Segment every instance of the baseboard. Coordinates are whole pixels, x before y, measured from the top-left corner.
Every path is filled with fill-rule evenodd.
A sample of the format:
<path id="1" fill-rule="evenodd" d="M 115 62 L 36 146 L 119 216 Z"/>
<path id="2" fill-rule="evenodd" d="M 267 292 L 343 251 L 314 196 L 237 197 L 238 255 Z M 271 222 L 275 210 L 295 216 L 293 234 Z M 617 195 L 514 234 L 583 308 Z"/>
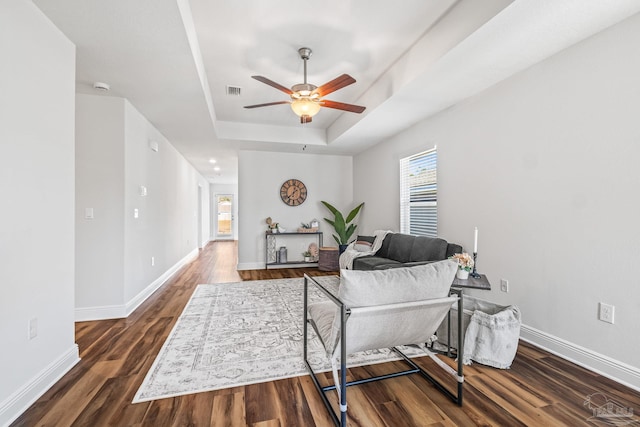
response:
<path id="1" fill-rule="evenodd" d="M 522 325 L 520 338 L 525 341 L 571 362 L 611 379 L 635 390 L 640 392 L 640 369 L 585 348 L 526 325 Z"/>
<path id="2" fill-rule="evenodd" d="M 52 386 L 58 381 L 75 365 L 80 361 L 78 345 L 74 344 L 71 348 L 55 360 L 27 383 L 4 401 L 0 403 L 0 426 L 6 427 L 21 415 L 25 411 Z"/>
<path id="3" fill-rule="evenodd" d="M 263 263 L 238 263 L 236 269 L 239 270 L 252 270 L 265 269 L 265 264 Z"/>
<path id="4" fill-rule="evenodd" d="M 86 321 L 102 320 L 127 317 L 145 301 L 150 296 L 181 268 L 198 256 L 199 250 L 196 248 L 167 270 L 127 303 L 123 305 L 98 306 L 92 307 L 83 307 L 75 309 L 75 322 Z"/>
<path id="5" fill-rule="evenodd" d="M 150 296 L 181 268 L 199 255 L 199 248 L 196 248 L 175 264 L 137 295 L 126 304 L 126 313 L 125 317 L 128 316 L 141 304 Z"/>
<path id="6" fill-rule="evenodd" d="M 112 319 L 119 318 L 123 318 L 127 316 L 126 311 L 126 307 L 123 305 L 112 305 L 108 306 L 84 307 L 75 309 L 75 322 L 90 321 Z"/>

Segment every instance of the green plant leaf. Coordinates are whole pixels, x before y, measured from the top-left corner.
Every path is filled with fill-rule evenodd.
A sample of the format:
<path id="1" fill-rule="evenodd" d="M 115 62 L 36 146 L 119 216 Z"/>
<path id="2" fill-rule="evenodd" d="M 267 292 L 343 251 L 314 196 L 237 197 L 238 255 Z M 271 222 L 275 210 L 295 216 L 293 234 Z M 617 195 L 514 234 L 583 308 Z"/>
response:
<path id="1" fill-rule="evenodd" d="M 338 211 L 337 209 L 327 202 L 325 201 L 321 201 L 334 215 L 335 216 Z"/>
<path id="2" fill-rule="evenodd" d="M 330 220 L 326 218 L 323 219 L 328 222 L 331 226 L 335 228 L 334 221 Z"/>
<path id="3" fill-rule="evenodd" d="M 345 233 L 345 238 L 344 240 L 348 243 L 349 240 L 353 234 L 356 228 L 356 225 L 354 224 L 350 224 Z"/>
<path id="4" fill-rule="evenodd" d="M 364 205 L 364 202 L 362 202 L 362 203 L 352 210 L 347 217 L 346 222 L 346 223 L 350 223 L 357 215 L 361 209 Z"/>

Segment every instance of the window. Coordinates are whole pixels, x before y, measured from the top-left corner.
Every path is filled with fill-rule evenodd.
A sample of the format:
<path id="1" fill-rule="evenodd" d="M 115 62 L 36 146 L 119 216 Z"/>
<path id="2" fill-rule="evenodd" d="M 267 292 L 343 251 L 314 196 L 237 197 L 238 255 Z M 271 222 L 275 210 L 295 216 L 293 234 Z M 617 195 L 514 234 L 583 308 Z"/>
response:
<path id="1" fill-rule="evenodd" d="M 409 234 L 437 237 L 437 152 L 435 148 L 400 160 L 400 232 Z"/>

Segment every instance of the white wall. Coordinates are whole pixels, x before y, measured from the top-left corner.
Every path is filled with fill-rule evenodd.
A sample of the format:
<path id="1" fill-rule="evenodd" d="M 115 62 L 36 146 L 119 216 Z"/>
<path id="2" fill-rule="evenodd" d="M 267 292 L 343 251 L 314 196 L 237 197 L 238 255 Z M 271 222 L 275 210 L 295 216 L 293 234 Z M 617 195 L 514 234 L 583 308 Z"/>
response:
<path id="1" fill-rule="evenodd" d="M 270 217 L 289 231 L 295 231 L 302 222 L 308 222 L 315 218 L 320 222 L 320 231 L 324 232 L 324 246 L 338 246 L 331 236 L 332 228 L 322 219 L 332 214 L 321 204 L 322 200 L 329 202 L 342 211 L 350 210 L 358 204 L 353 199 L 352 172 L 352 157 L 338 156 L 242 151 L 239 155 L 239 212 L 238 219 L 240 224 L 238 244 L 239 270 L 264 268 L 266 218 Z M 292 178 L 301 180 L 307 187 L 308 197 L 302 205 L 292 208 L 281 201 L 280 193 L 282 183 Z M 302 252 L 314 238 L 289 238 L 287 245 L 290 260 L 302 258 Z"/>
<path id="2" fill-rule="evenodd" d="M 19 0 L 5 0 L 0 3 L 0 133 L 0 197 L 3 206 L 0 210 L 0 285 L 2 289 L 0 308 L 0 425 L 7 425 L 78 361 L 78 349 L 74 342 L 73 307 L 74 303 L 74 132 L 75 50 L 73 45 L 31 2 Z M 28 340 L 29 319 L 37 319 L 37 337 Z"/>
<path id="3" fill-rule="evenodd" d="M 173 271 L 178 263 L 198 249 L 198 187 L 202 187 L 201 200 L 202 218 L 209 218 L 209 184 L 147 119 L 126 100 L 125 105 L 125 184 L 124 192 L 125 252 L 124 262 L 125 272 L 125 301 L 128 305 L 151 284 L 168 271 Z M 210 234 L 208 221 L 202 220 L 202 236 Z M 159 144 L 158 153 L 149 149 L 149 139 Z M 147 187 L 147 196 L 140 196 L 140 186 Z M 133 210 L 138 208 L 139 218 L 135 220 Z M 156 265 L 150 265 L 152 256 Z"/>
<path id="4" fill-rule="evenodd" d="M 239 203 L 238 202 L 238 184 L 210 184 L 210 192 L 211 198 L 209 202 L 211 206 L 211 215 L 209 223 L 210 223 L 211 234 L 210 239 L 215 241 L 217 234 L 217 218 L 216 195 L 220 195 L 229 194 L 233 196 L 233 200 L 232 213 L 233 217 L 232 226 L 232 235 L 230 239 L 237 240 L 239 223 L 238 218 Z"/>
<path id="5" fill-rule="evenodd" d="M 124 290 L 122 284 L 124 273 L 124 202 L 123 193 L 125 185 L 124 162 L 124 98 L 77 95 L 76 103 L 76 226 L 75 303 L 76 307 L 121 306 L 124 300 Z M 85 219 L 85 209 L 93 209 L 93 219 Z"/>
<path id="6" fill-rule="evenodd" d="M 198 219 L 198 187 L 202 188 L 201 195 L 202 218 L 209 218 L 209 186 L 207 181 L 183 158 L 160 132 L 125 99 L 111 97 L 77 94 L 78 109 L 76 142 L 78 154 L 77 181 L 80 185 L 76 196 L 77 209 L 76 320 L 89 320 L 127 316 L 183 264 L 197 253 Z M 83 215 L 86 207 L 94 207 L 94 220 L 86 220 Z M 210 232 L 208 222 L 203 220 L 202 235 L 207 236 Z M 150 148 L 150 140 L 158 144 L 157 153 Z M 141 187 L 146 187 L 147 195 L 141 195 Z M 138 218 L 133 217 L 137 208 Z"/>
<path id="7" fill-rule="evenodd" d="M 640 258 L 640 213 L 638 160 L 640 156 L 640 128 L 637 121 L 640 108 L 640 49 L 640 16 L 636 16 L 535 66 L 468 101 L 419 124 L 354 159 L 354 194 L 370 206 L 363 216 L 364 229 L 399 228 L 398 195 L 398 158 L 438 145 L 439 162 L 439 233 L 447 239 L 471 249 L 474 225 L 479 228 L 479 249 L 478 270 L 489 277 L 494 290 L 473 294 L 501 303 L 517 304 L 523 312 L 524 338 L 640 389 L 640 343 L 635 332 L 640 321 L 640 287 L 635 268 Z M 596 320 L 599 301 L 615 305 L 615 325 Z M 510 293 L 499 292 L 499 279 L 509 279 Z"/>

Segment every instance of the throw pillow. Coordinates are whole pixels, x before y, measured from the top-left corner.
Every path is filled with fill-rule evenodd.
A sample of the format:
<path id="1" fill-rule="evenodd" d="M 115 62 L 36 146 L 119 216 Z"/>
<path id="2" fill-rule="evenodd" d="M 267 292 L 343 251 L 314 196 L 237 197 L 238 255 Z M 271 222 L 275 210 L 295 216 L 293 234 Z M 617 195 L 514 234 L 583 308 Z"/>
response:
<path id="1" fill-rule="evenodd" d="M 348 307 L 358 307 L 380 305 L 447 297 L 458 267 L 456 262 L 450 259 L 419 266 L 395 268 L 386 270 L 361 271 L 357 270 L 341 270 L 339 297 Z"/>
<path id="2" fill-rule="evenodd" d="M 364 236 L 358 235 L 356 239 L 356 241 L 354 245 L 354 249 L 360 252 L 370 252 L 375 241 L 375 236 Z"/>

